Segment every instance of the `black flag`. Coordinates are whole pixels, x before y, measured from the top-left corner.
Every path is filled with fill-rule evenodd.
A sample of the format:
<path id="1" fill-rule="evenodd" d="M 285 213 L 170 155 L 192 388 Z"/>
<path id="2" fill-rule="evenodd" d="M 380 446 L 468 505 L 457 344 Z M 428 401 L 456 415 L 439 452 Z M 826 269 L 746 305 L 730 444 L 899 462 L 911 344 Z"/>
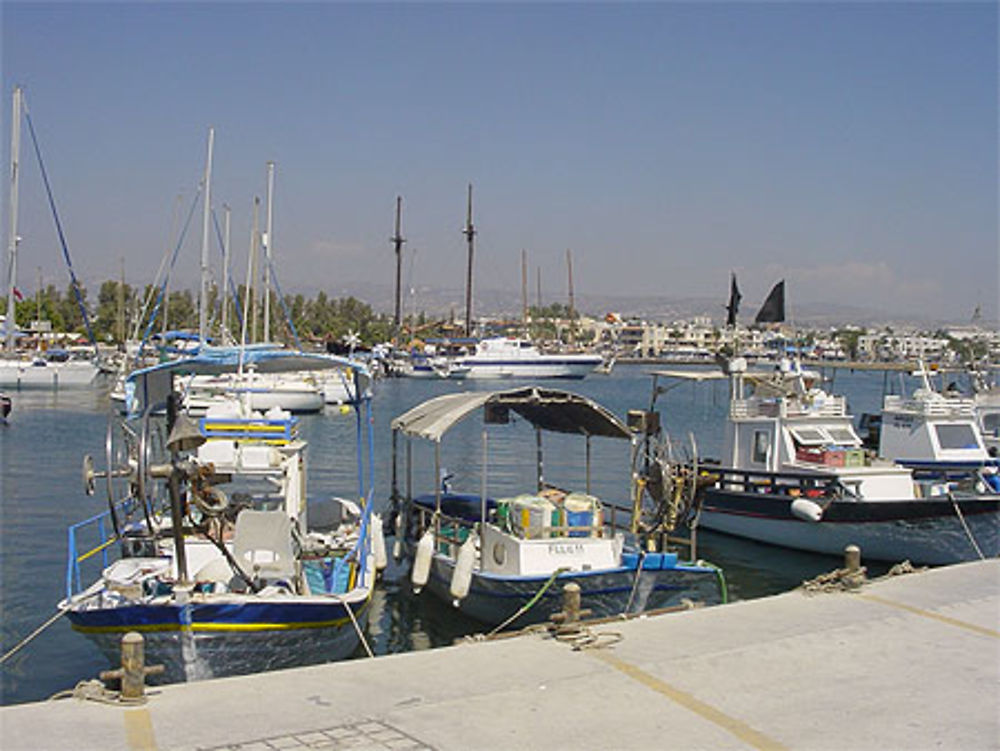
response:
<path id="1" fill-rule="evenodd" d="M 773 287 L 764 303 L 757 314 L 754 321 L 754 324 L 782 322 L 785 320 L 784 286 L 784 280 L 781 280 Z"/>
<path id="2" fill-rule="evenodd" d="M 736 324 L 738 309 L 742 296 L 738 288 L 736 280 L 735 273 L 733 273 L 731 279 L 731 286 L 729 302 L 726 307 L 727 313 L 727 317 L 726 326 L 735 326 Z"/>

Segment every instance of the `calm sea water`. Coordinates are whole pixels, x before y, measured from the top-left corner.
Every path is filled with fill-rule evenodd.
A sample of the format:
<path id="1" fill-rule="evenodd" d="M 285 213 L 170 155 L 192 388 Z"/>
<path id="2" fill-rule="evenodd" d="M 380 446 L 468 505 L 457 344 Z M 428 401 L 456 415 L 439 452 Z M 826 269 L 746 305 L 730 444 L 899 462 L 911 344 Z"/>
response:
<path id="1" fill-rule="evenodd" d="M 53 615 L 65 589 L 66 528 L 107 508 L 101 484 L 95 497 L 83 494 L 81 471 L 84 454 L 92 454 L 99 469 L 104 463 L 104 438 L 109 416 L 106 388 L 80 391 L 13 393 L 14 408 L 9 425 L 0 425 L 0 643 L 4 653 Z M 428 594 L 412 595 L 405 567 L 391 562 L 376 596 L 369 631 L 371 646 L 378 655 L 448 645 L 457 637 L 484 629 Z M 61 618 L 1 667 L 0 704 L 42 700 L 109 667 L 87 638 L 72 631 L 67 620 Z M 732 599 L 746 599 L 791 590 L 804 580 L 838 566 L 838 559 L 778 549 L 702 530 L 698 555 L 725 568 Z M 309 497 L 352 496 L 356 487 L 353 415 L 329 407 L 327 413 L 302 417 L 301 435 L 309 441 Z M 678 447 L 686 448 L 694 434 L 701 457 L 719 457 L 728 388 L 722 381 L 702 384 L 685 383 L 672 390 L 658 402 L 663 421 Z M 514 382 L 461 382 L 397 379 L 378 382 L 374 404 L 376 448 L 376 496 L 379 507 L 387 505 L 391 487 L 391 419 L 427 398 L 449 391 L 513 387 Z M 487 493 L 495 497 L 517 494 L 533 481 L 535 469 L 534 433 L 517 424 L 492 429 L 485 449 L 488 455 Z M 650 367 L 620 364 L 610 376 L 596 375 L 579 382 L 552 384 L 590 396 L 623 418 L 627 409 L 646 408 L 650 399 Z M 445 438 L 442 463 L 453 475 L 453 489 L 479 492 L 484 449 L 481 425 L 471 418 Z M 626 505 L 628 494 L 628 453 L 623 441 L 593 440 L 592 488 L 603 500 Z M 573 489 L 585 489 L 583 439 L 558 437 L 545 442 L 545 480 Z M 834 391 L 847 395 L 854 415 L 878 409 L 884 384 L 881 372 L 827 371 Z M 429 447 L 414 443 L 414 492 L 432 491 L 433 454 Z"/>

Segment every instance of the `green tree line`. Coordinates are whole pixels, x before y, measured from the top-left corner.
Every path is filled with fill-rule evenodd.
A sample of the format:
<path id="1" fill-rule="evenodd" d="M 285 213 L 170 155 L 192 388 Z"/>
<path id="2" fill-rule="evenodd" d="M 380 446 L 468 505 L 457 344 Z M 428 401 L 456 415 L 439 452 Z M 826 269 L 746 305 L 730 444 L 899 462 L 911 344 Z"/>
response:
<path id="1" fill-rule="evenodd" d="M 105 281 L 100 286 L 95 304 L 90 301 L 84 287 L 81 292 L 95 338 L 99 343 L 120 344 L 137 332 L 141 338 L 148 329 L 151 334 L 166 330 L 198 330 L 198 299 L 189 289 L 171 291 L 161 297 L 160 291 L 149 285 L 142 289 L 116 281 Z M 286 296 L 283 305 L 273 294 L 270 301 L 271 339 L 291 344 L 294 340 L 285 309 L 303 343 L 339 339 L 354 333 L 365 346 L 388 340 L 392 333 L 392 317 L 375 312 L 370 305 L 353 297 L 331 298 L 324 291 L 310 299 L 301 294 Z M 86 337 L 84 318 L 72 286 L 61 292 L 52 284 L 34 296 L 15 301 L 15 316 L 18 327 L 26 331 L 34 319 L 49 320 L 54 332 L 75 334 Z M 250 318 L 246 324 L 261 337 L 263 330 L 263 302 L 259 299 L 246 306 L 246 290 L 242 285 L 238 291 L 240 306 L 256 313 L 256 322 Z M 217 287 L 209 290 L 210 329 L 213 336 L 218 336 L 222 314 Z M 237 314 L 237 306 L 230 296 L 226 298 L 228 327 L 236 341 L 240 339 L 242 320 Z M 0 310 L 6 311 L 7 301 L 6 296 L 0 298 Z"/>

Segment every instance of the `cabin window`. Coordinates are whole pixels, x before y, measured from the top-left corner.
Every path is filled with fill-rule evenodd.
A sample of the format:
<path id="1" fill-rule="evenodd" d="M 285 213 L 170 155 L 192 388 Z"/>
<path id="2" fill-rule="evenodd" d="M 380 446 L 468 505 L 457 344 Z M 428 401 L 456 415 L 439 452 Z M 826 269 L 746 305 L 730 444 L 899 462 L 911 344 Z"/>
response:
<path id="1" fill-rule="evenodd" d="M 770 445 L 770 437 L 768 432 L 764 431 L 755 431 L 754 434 L 752 460 L 756 463 L 767 463 Z"/>
<path id="2" fill-rule="evenodd" d="M 827 430 L 834 444 L 850 446 L 858 445 L 861 441 L 850 427 L 827 427 Z"/>
<path id="3" fill-rule="evenodd" d="M 1000 414 L 991 414 L 983 415 L 983 429 L 986 434 L 991 435 L 1000 436 Z"/>
<path id="4" fill-rule="evenodd" d="M 822 429 L 809 427 L 796 427 L 789 429 L 797 444 L 804 446 L 813 446 L 824 445 L 830 442 L 830 439 Z"/>
<path id="5" fill-rule="evenodd" d="M 942 450 L 955 449 L 977 449 L 981 447 L 971 426 L 959 424 L 941 424 L 934 426 L 937 436 L 939 445 Z"/>

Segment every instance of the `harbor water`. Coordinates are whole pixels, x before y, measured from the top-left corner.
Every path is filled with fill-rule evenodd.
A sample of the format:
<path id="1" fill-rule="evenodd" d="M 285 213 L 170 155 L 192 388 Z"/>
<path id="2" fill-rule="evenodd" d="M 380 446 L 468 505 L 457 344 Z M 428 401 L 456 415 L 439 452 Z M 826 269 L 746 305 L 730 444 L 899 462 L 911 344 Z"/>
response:
<path id="1" fill-rule="evenodd" d="M 0 644 L 4 654 L 57 612 L 56 605 L 65 595 L 67 526 L 107 509 L 103 480 L 94 496 L 84 494 L 82 476 L 83 455 L 92 455 L 99 470 L 105 463 L 105 436 L 110 415 L 106 386 L 86 390 L 15 392 L 10 423 L 0 426 Z M 406 564 L 389 561 L 374 602 L 367 636 L 375 654 L 428 649 L 452 643 L 456 638 L 485 629 L 425 592 L 416 596 L 410 589 Z M 487 456 L 486 489 L 491 498 L 521 493 L 535 476 L 535 435 L 522 424 L 493 427 L 485 440 L 481 422 L 471 417 L 443 440 L 441 465 L 448 470 L 453 491 L 479 492 L 483 484 L 482 459 Z M 0 703 L 11 704 L 44 699 L 110 667 L 95 647 L 60 618 L 1 666 Z M 731 599 L 748 599 L 789 590 L 810 578 L 839 566 L 837 558 L 800 553 L 700 531 L 698 555 L 725 569 Z M 355 495 L 357 487 L 354 410 L 329 407 L 321 414 L 302 416 L 300 433 L 309 443 L 309 498 Z M 693 438 L 699 458 L 719 457 L 728 395 L 726 381 L 680 384 L 659 397 L 658 408 L 678 457 L 691 456 Z M 374 406 L 376 504 L 387 509 L 392 485 L 391 419 L 434 395 L 468 389 L 485 390 L 523 385 L 513 381 L 473 382 L 389 378 L 376 383 Z M 651 395 L 651 366 L 618 365 L 610 375 L 593 375 L 582 381 L 545 383 L 586 394 L 623 418 L 628 409 L 647 409 Z M 628 505 L 628 449 L 624 442 L 594 439 L 591 490 L 606 502 Z M 845 395 L 855 416 L 878 409 L 884 387 L 881 371 L 826 370 L 827 389 Z M 545 480 L 569 489 L 584 489 L 584 440 L 558 437 L 545 445 Z M 434 484 L 432 448 L 413 443 L 413 492 L 432 492 Z M 397 482 L 406 489 L 402 461 Z"/>

